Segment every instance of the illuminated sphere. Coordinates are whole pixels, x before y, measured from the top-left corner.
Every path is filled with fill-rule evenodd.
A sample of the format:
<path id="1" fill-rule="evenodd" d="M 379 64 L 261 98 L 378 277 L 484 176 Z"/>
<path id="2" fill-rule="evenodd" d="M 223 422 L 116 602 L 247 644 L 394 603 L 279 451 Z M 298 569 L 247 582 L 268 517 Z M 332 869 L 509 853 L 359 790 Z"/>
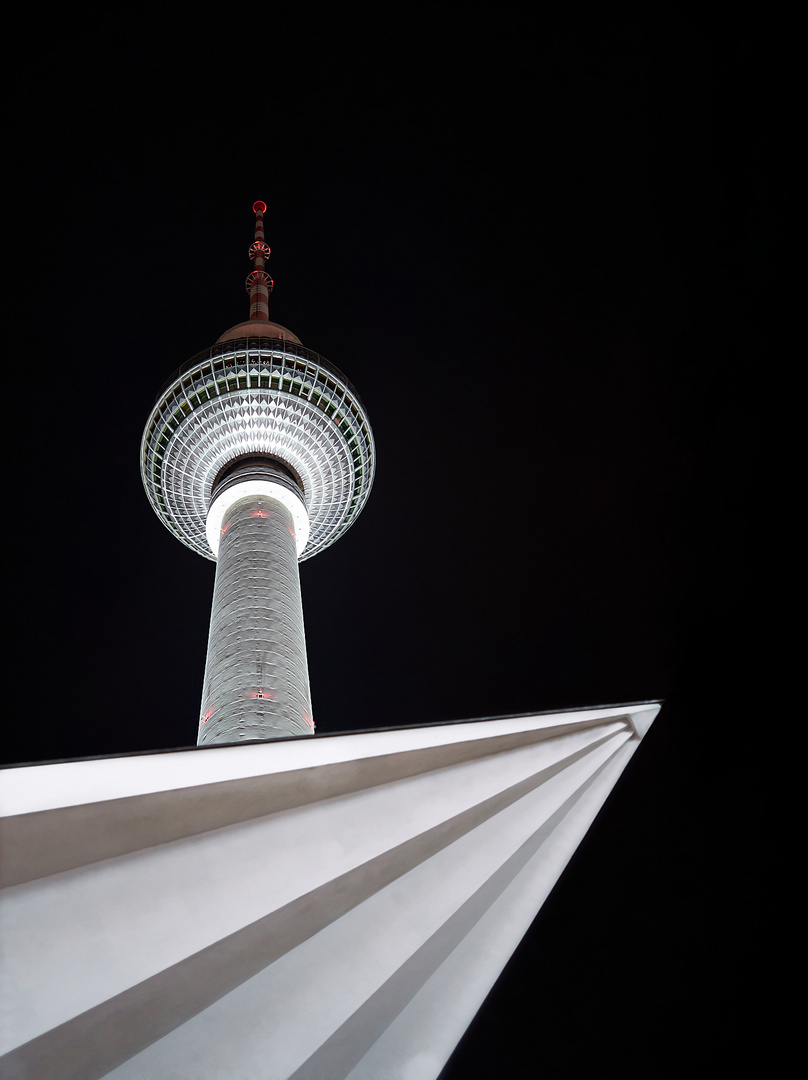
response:
<path id="1" fill-rule="evenodd" d="M 274 322 L 250 320 L 227 330 L 213 346 L 188 361 L 170 379 L 161 392 L 147 422 L 141 445 L 141 474 L 149 500 L 164 525 L 187 546 L 209 559 L 215 559 L 205 533 L 213 483 L 228 465 L 240 458 L 263 455 L 283 462 L 301 484 L 310 523 L 309 540 L 298 558 L 307 559 L 333 543 L 353 524 L 368 498 L 375 469 L 375 447 L 367 413 L 352 384 L 334 365 L 303 345 L 294 334 Z"/>

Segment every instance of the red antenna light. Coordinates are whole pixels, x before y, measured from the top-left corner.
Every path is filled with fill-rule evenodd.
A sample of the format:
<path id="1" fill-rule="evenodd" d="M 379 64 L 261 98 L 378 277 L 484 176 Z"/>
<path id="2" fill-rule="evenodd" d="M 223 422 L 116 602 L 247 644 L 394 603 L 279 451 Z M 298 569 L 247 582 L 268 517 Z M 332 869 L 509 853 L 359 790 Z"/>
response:
<path id="1" fill-rule="evenodd" d="M 253 205 L 252 210 L 257 214 L 261 214 L 265 213 L 267 209 L 267 204 L 260 200 L 257 200 Z"/>

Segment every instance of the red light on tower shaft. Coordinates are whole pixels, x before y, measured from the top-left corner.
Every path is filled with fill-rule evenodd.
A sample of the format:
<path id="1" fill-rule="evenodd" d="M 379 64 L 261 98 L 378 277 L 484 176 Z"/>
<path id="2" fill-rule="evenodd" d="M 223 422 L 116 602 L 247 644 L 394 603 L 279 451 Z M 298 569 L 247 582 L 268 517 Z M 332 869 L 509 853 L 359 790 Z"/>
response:
<path id="1" fill-rule="evenodd" d="M 258 199 L 253 205 L 252 210 L 257 214 L 263 215 L 266 211 L 267 207 L 266 203 Z"/>

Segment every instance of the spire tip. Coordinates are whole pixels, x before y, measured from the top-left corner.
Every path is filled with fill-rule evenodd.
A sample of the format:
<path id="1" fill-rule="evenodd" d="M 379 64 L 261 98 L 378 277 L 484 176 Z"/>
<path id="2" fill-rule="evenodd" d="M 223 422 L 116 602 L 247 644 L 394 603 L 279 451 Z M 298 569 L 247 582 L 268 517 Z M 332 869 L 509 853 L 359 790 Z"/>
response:
<path id="1" fill-rule="evenodd" d="M 258 214 L 262 214 L 266 212 L 267 208 L 266 203 L 258 199 L 253 205 L 252 209 L 254 213 Z"/>

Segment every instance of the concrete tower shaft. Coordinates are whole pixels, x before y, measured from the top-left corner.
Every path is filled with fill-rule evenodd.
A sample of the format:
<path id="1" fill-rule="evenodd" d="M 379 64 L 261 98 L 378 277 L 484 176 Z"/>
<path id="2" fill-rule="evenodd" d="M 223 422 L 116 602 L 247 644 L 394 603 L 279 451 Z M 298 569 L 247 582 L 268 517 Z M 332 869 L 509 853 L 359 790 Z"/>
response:
<path id="1" fill-rule="evenodd" d="M 313 727 L 297 552 L 305 543 L 308 520 L 301 493 L 285 468 L 268 460 L 247 459 L 228 470 L 225 479 L 216 485 L 208 517 L 209 533 L 218 532 L 218 553 L 198 738 L 199 746 L 313 733 Z"/>

